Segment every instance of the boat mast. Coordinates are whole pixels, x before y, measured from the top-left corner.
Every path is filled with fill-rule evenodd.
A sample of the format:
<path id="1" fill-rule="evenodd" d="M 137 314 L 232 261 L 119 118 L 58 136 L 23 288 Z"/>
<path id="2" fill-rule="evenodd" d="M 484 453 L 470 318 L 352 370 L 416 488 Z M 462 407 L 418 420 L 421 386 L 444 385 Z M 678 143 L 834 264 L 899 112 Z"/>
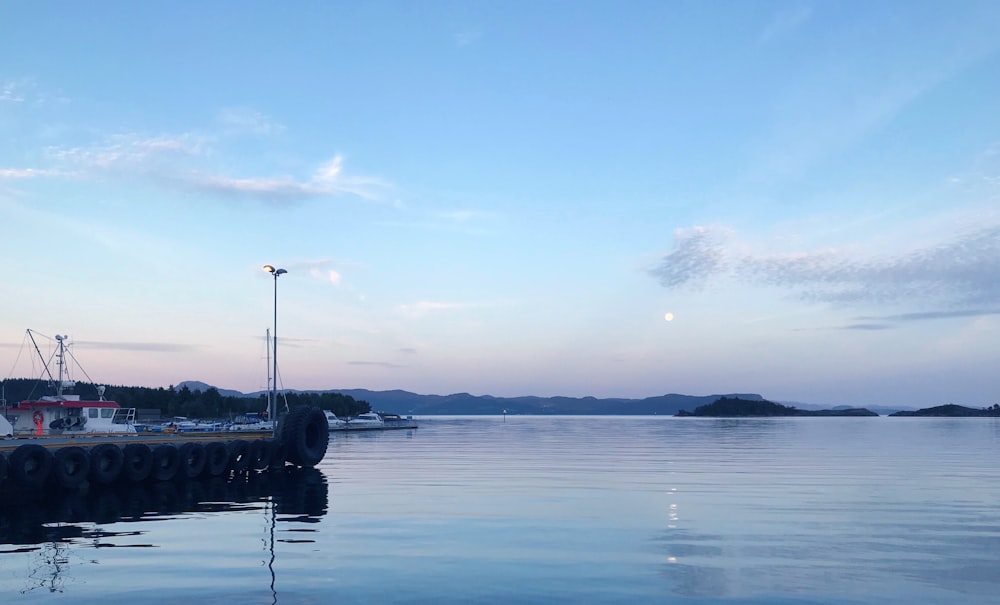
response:
<path id="1" fill-rule="evenodd" d="M 68 337 L 56 334 L 55 338 L 58 343 L 57 360 L 59 378 L 57 383 L 56 392 L 57 397 L 61 399 L 63 394 L 65 367 L 65 360 L 64 356 L 65 352 L 64 345 L 64 340 Z"/>
<path id="2" fill-rule="evenodd" d="M 270 414 L 271 392 L 272 377 L 271 372 L 271 349 L 270 351 L 271 343 L 270 331 L 268 327 L 266 331 L 266 348 L 267 370 L 267 381 L 268 403 L 268 411 Z"/>

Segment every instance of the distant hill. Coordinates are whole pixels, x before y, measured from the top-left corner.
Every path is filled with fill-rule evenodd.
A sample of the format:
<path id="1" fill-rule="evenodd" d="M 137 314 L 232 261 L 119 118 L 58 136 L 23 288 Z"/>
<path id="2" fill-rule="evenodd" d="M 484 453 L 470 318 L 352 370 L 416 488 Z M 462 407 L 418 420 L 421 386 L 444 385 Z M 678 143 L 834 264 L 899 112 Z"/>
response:
<path id="1" fill-rule="evenodd" d="M 512 397 L 499 397 L 461 393 L 446 395 L 425 395 L 402 390 L 376 391 L 364 389 L 329 389 L 306 391 L 318 393 L 339 393 L 370 404 L 374 410 L 405 414 L 424 415 L 490 415 L 506 413 L 510 414 L 559 415 L 673 415 L 685 408 L 690 409 L 713 402 L 722 397 L 736 397 L 746 400 L 763 400 L 763 396 L 756 394 L 717 394 L 702 396 L 670 394 L 640 399 L 619 398 L 571 397 L 542 397 L 534 396 Z M 198 381 L 183 381 L 174 388 L 186 386 L 191 390 L 207 390 L 211 386 Z M 266 392 L 262 391 L 245 394 L 238 391 L 218 389 L 221 395 L 240 397 L 257 397 Z M 288 392 L 302 392 L 289 389 Z"/>
<path id="2" fill-rule="evenodd" d="M 973 408 L 952 404 L 948 404 L 914 411 L 899 411 L 889 415 L 894 416 L 919 417 L 1000 417 L 1000 404 L 989 408 Z"/>
<path id="3" fill-rule="evenodd" d="M 197 381 L 184 381 L 174 386 L 175 390 L 180 390 L 185 386 L 192 391 L 200 391 L 204 392 L 213 387 L 203 382 Z M 264 392 L 245 394 L 239 391 L 235 390 L 222 389 L 215 387 L 219 394 L 226 397 L 256 397 Z"/>
<path id="4" fill-rule="evenodd" d="M 678 411 L 677 416 L 714 417 L 776 417 L 799 416 L 879 416 L 875 412 L 862 408 L 844 408 L 821 410 L 803 410 L 764 400 L 749 400 L 737 397 L 722 397 L 711 403 L 699 406 L 692 412 L 685 410 Z"/>

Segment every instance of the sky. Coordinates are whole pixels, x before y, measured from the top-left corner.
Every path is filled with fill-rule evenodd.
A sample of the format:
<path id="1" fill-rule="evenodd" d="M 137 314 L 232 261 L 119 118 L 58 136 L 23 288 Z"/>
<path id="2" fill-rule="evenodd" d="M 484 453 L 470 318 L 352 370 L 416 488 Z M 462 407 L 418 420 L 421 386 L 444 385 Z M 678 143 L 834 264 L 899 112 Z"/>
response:
<path id="1" fill-rule="evenodd" d="M 267 330 L 276 330 L 279 388 L 403 390 L 426 394 L 645 397 L 666 394 L 758 393 L 771 400 L 827 405 L 993 405 L 1000 398 L 1000 2 L 657 1 L 68 2 L 0 0 L 0 248 L 7 267 L 0 313 L 0 377 L 40 377 L 41 366 L 25 334 L 30 328 L 47 356 L 58 333 L 70 337 L 75 379 L 114 385 L 166 387 L 188 380 L 249 392 L 268 388 Z M 260 268 L 267 263 L 288 270 L 276 280 Z"/>

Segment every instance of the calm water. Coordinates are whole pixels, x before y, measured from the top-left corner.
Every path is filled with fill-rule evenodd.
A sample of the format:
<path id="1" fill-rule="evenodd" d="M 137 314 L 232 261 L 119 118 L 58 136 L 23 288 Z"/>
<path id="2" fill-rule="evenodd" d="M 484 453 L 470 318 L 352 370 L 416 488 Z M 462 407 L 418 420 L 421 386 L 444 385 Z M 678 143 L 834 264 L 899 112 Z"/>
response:
<path id="1" fill-rule="evenodd" d="M 332 436 L 327 458 L 312 472 L 264 476 L 251 481 L 166 484 L 43 500 L 0 510 L 0 596 L 5 602 L 198 603 L 667 603 L 691 604 L 806 603 L 998 603 L 1000 594 L 1000 421 L 994 419 L 815 418 L 734 420 L 615 417 L 431 418 L 423 419 L 419 430 Z"/>

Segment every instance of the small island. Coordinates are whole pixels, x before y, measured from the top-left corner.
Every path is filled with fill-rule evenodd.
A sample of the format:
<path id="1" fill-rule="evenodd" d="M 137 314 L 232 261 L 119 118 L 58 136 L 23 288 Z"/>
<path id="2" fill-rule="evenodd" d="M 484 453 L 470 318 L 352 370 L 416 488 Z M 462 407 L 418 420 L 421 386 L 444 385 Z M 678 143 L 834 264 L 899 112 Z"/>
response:
<path id="1" fill-rule="evenodd" d="M 977 409 L 954 404 L 947 404 L 929 408 L 925 408 L 914 411 L 900 411 L 890 414 L 890 416 L 909 417 L 1000 417 L 1000 404 L 996 404 L 990 407 Z"/>
<path id="2" fill-rule="evenodd" d="M 779 404 L 765 400 L 748 400 L 737 398 L 722 397 L 712 403 L 699 406 L 692 412 L 681 410 L 675 415 L 679 417 L 801 417 L 806 416 L 829 417 L 855 417 L 878 416 L 878 414 L 864 408 L 852 408 L 817 410 L 803 410 L 793 407 Z"/>

